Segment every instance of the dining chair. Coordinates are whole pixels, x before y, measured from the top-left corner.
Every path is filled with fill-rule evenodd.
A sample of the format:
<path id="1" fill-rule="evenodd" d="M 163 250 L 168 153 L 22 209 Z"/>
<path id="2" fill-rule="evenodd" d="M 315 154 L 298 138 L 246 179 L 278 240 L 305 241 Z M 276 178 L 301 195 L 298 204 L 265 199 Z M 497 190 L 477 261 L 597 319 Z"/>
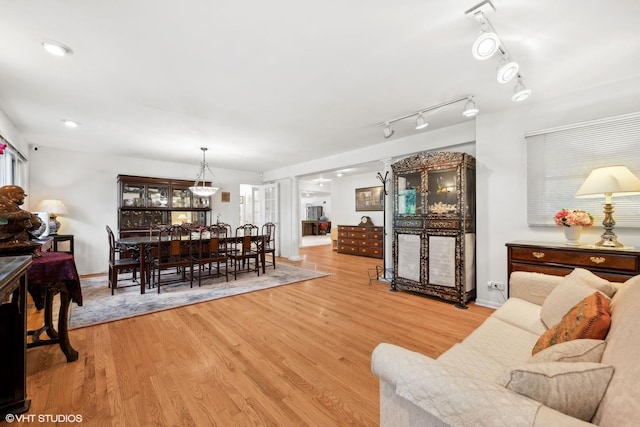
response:
<path id="1" fill-rule="evenodd" d="M 266 257 L 270 252 L 271 256 L 271 260 L 270 262 L 275 270 L 276 266 L 275 255 L 276 250 L 275 237 L 276 230 L 276 226 L 273 222 L 268 222 L 262 225 L 262 229 L 263 243 L 264 247 L 262 249 L 265 260 L 263 264 L 263 274 L 265 271 Z"/>
<path id="2" fill-rule="evenodd" d="M 154 286 L 157 286 L 159 294 L 161 285 L 180 282 L 186 282 L 186 272 L 188 268 L 190 272 L 189 282 L 191 287 L 193 287 L 193 263 L 192 256 L 193 252 L 192 237 L 192 231 L 188 228 L 180 225 L 157 226 L 152 230 L 153 235 L 158 237 L 158 241 L 152 265 L 152 281 Z M 175 274 L 165 271 L 173 268 L 177 269 Z M 166 281 L 162 282 L 163 270 Z"/>
<path id="3" fill-rule="evenodd" d="M 108 285 L 111 289 L 111 294 L 114 295 L 120 273 L 131 271 L 133 282 L 136 282 L 136 274 L 140 264 L 139 259 L 134 256 L 125 256 L 127 251 L 116 245 L 116 241 L 115 236 L 111 228 L 107 224 L 106 228 L 108 236 L 109 248 L 108 281 Z"/>
<path id="4" fill-rule="evenodd" d="M 234 269 L 234 281 L 239 273 L 254 271 L 259 275 L 260 271 L 259 267 L 260 263 L 260 249 L 257 237 L 259 228 L 252 224 L 246 224 L 236 228 L 234 242 L 238 245 L 229 256 L 233 263 Z M 253 260 L 253 269 L 250 261 Z"/>
<path id="5" fill-rule="evenodd" d="M 198 234 L 198 239 L 194 241 L 195 249 L 192 256 L 193 264 L 194 268 L 197 268 L 198 274 L 198 285 L 200 288 L 204 270 L 205 272 L 208 266 L 208 272 L 205 277 L 220 276 L 224 274 L 226 281 L 228 282 L 229 259 L 227 251 L 227 228 L 218 224 L 216 224 L 206 227 L 199 227 L 196 231 Z M 212 267 L 215 263 L 215 271 L 212 273 Z"/>

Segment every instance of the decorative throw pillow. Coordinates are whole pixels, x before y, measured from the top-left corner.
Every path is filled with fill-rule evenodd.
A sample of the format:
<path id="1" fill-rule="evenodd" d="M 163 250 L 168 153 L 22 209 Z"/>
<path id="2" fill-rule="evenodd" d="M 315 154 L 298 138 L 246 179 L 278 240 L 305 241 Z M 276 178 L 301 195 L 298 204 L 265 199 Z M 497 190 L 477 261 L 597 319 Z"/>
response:
<path id="1" fill-rule="evenodd" d="M 562 318 L 560 322 L 542 334 L 535 345 L 532 351 L 532 356 L 540 351 L 556 344 L 577 339 L 596 339 L 601 340 L 605 338 L 609 329 L 611 321 L 611 313 L 607 297 L 601 293 L 596 291 L 578 303 Z"/>
<path id="2" fill-rule="evenodd" d="M 612 377 L 614 370 L 613 366 L 596 363 L 588 363 L 582 362 L 574 363 L 553 362 L 547 363 L 524 364 L 510 369 L 502 380 L 502 385 L 513 391 L 526 396 L 563 413 L 586 421 L 590 421 L 598 407 Z"/>
<path id="3" fill-rule="evenodd" d="M 557 344 L 540 351 L 530 358 L 529 363 L 558 362 L 585 362 L 600 363 L 606 344 L 605 340 L 585 339 L 577 339 Z"/>
<path id="4" fill-rule="evenodd" d="M 562 318 L 573 306 L 596 290 L 602 292 L 610 298 L 616 292 L 617 288 L 609 282 L 584 269 L 576 268 L 568 275 L 562 278 L 559 284 L 554 288 L 543 302 L 540 313 L 540 318 L 547 328 L 557 324 Z"/>

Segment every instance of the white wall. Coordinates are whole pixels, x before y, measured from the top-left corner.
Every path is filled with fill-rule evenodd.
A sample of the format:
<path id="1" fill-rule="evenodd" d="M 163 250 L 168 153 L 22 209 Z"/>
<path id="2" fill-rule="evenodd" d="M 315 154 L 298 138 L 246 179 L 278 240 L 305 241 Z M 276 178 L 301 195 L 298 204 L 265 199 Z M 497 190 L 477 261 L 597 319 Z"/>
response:
<path id="1" fill-rule="evenodd" d="M 75 242 L 75 257 L 79 274 L 107 272 L 108 248 L 105 226 L 109 225 L 113 230 L 117 230 L 117 175 L 121 174 L 191 180 L 195 178 L 199 165 L 152 161 L 123 157 L 57 150 L 39 146 L 37 151 L 31 146 L 29 150 L 30 189 L 28 198 L 32 207 L 43 199 L 61 199 L 69 211 L 67 215 L 58 217 L 61 224 L 61 234 L 73 234 Z M 215 221 L 217 214 L 221 213 L 221 221 L 230 223 L 234 227 L 238 226 L 239 208 L 239 184 L 261 184 L 261 175 L 257 173 L 213 168 L 217 179 L 221 182 L 223 190 L 231 193 L 231 203 L 220 203 L 220 191 L 213 196 L 212 220 Z"/>
<path id="2" fill-rule="evenodd" d="M 535 103 L 535 94 L 521 105 L 515 103 L 511 109 L 494 112 L 480 112 L 475 121 L 419 134 L 414 136 L 372 145 L 366 149 L 356 150 L 263 173 L 266 181 L 286 176 L 306 175 L 314 172 L 349 166 L 353 157 L 365 162 L 391 158 L 395 161 L 419 151 L 436 150 L 464 151 L 476 156 L 477 178 L 477 244 L 476 253 L 477 303 L 494 307 L 501 305 L 506 295 L 498 291 L 490 291 L 485 284 L 489 280 L 507 282 L 507 256 L 505 243 L 516 240 L 528 240 L 559 243 L 564 241 L 562 230 L 554 227 L 529 227 L 526 218 L 526 150 L 524 136 L 526 132 L 640 111 L 640 79 L 588 89 L 583 92 L 541 103 Z M 344 181 L 334 180 L 332 190 L 333 224 L 357 224 L 362 213 L 355 212 L 353 191 L 356 187 L 378 185 L 379 181 L 373 177 L 353 177 Z M 616 229 L 619 239 L 627 246 L 640 247 L 640 229 Z M 603 230 L 602 226 L 595 226 L 583 232 L 582 242 L 596 241 Z M 369 214 L 377 225 L 382 223 L 382 213 Z M 595 213 L 597 223 L 602 220 L 602 214 Z M 475 146 L 468 143 L 475 140 Z"/>
<path id="3" fill-rule="evenodd" d="M 477 263 L 478 303 L 490 306 L 498 306 L 504 301 L 499 291 L 488 291 L 486 284 L 488 280 L 507 282 L 507 255 L 505 243 L 516 240 L 562 243 L 565 239 L 562 230 L 556 227 L 529 227 L 527 221 L 526 178 L 527 180 L 525 133 L 537 130 L 640 111 L 640 80 L 599 87 L 544 103 L 535 103 L 535 94 L 522 105 L 509 110 L 477 115 L 476 122 L 477 198 L 478 205 L 477 220 Z M 600 224 L 604 215 L 600 212 L 590 212 L 595 215 L 597 225 L 583 231 L 582 243 L 596 242 L 604 230 Z M 625 245 L 640 247 L 640 229 L 628 229 L 616 228 L 616 234 Z"/>

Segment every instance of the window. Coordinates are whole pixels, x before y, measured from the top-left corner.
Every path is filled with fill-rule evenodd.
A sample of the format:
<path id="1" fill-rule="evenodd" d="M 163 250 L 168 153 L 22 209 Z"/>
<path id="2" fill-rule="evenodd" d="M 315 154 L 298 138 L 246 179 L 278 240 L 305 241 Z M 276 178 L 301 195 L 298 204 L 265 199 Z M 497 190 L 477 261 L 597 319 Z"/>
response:
<path id="1" fill-rule="evenodd" d="M 581 199 L 574 198 L 575 193 L 592 170 L 598 167 L 621 165 L 627 166 L 636 176 L 640 176 L 640 113 L 635 113 L 559 128 L 534 132 L 525 135 L 527 143 L 527 204 L 528 223 L 533 226 L 554 225 L 553 216 L 559 209 L 583 209 L 594 215 L 596 224 L 601 223 L 603 217 L 602 208 L 605 198 Z M 618 227 L 640 227 L 640 223 L 637 218 L 640 211 L 640 196 L 614 197 L 613 202 L 615 210 L 614 218 Z"/>
<path id="2" fill-rule="evenodd" d="M 4 154 L 0 155 L 0 185 L 18 185 L 24 187 L 26 180 L 26 159 L 7 141 L 0 135 L 0 143 L 7 144 L 6 148 L 4 150 Z"/>

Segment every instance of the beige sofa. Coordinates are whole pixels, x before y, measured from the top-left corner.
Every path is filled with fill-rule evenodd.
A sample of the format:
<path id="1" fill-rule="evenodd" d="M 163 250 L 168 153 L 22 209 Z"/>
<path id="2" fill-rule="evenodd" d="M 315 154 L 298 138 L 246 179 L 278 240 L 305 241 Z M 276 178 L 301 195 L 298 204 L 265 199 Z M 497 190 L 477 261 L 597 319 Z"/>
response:
<path id="1" fill-rule="evenodd" d="M 614 284 L 613 296 L 610 300 L 610 328 L 604 342 L 596 340 L 576 340 L 571 343 L 555 344 L 532 357 L 531 351 L 541 335 L 548 329 L 543 320 L 552 310 L 575 304 L 580 295 L 571 295 L 577 288 L 584 292 L 591 279 L 587 270 L 577 269 L 565 278 L 535 273 L 515 272 L 510 279 L 510 298 L 468 337 L 435 360 L 421 354 L 387 343 L 378 344 L 372 355 L 372 370 L 380 379 L 380 426 L 581 426 L 596 425 L 614 427 L 640 425 L 640 275 L 622 284 Z M 599 376 L 596 381 L 591 374 Z"/>

